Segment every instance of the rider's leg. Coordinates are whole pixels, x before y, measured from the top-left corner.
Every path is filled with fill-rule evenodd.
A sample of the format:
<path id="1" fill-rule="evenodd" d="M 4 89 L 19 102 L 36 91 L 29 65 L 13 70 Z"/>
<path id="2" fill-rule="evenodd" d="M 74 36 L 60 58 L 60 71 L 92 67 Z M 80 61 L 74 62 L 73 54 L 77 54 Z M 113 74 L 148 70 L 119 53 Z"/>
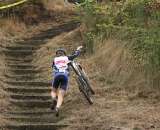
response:
<path id="1" fill-rule="evenodd" d="M 57 94 L 57 90 L 60 83 L 59 78 L 59 76 L 55 75 L 54 80 L 52 82 L 52 86 L 51 95 L 52 99 L 55 99 L 58 95 Z"/>
<path id="2" fill-rule="evenodd" d="M 52 88 L 51 95 L 52 98 L 51 109 L 54 110 L 57 104 L 57 98 L 56 100 L 57 94 L 57 89 L 56 88 Z"/>
<path id="3" fill-rule="evenodd" d="M 59 114 L 59 109 L 61 106 L 63 102 L 64 96 L 66 92 L 66 91 L 61 88 L 60 89 L 58 93 L 58 99 L 57 104 L 55 109 L 56 111 L 56 115 L 58 118 Z"/>
<path id="4" fill-rule="evenodd" d="M 58 99 L 56 108 L 60 108 L 63 102 L 64 97 L 65 93 L 65 90 L 61 89 L 60 89 L 58 93 Z"/>
<path id="5" fill-rule="evenodd" d="M 57 95 L 58 97 L 57 92 L 59 84 L 59 81 L 57 76 L 56 75 L 52 83 L 52 88 L 51 93 L 52 101 L 51 108 L 52 110 L 55 109 L 55 108 L 57 104 Z"/>
<path id="6" fill-rule="evenodd" d="M 58 93 L 58 99 L 56 103 L 56 109 L 55 107 L 56 112 L 56 116 L 59 116 L 59 109 L 61 106 L 63 102 L 64 95 L 67 89 L 68 83 L 68 74 L 62 74 L 64 75 L 60 75 L 58 78 L 58 82 L 59 80 L 58 87 L 60 84 L 60 87 Z M 53 93 L 53 98 L 55 95 L 55 93 Z"/>
<path id="7" fill-rule="evenodd" d="M 58 97 L 57 106 L 55 107 L 60 108 L 63 102 L 63 99 L 66 92 L 68 88 L 68 75 L 62 75 L 61 85 L 58 93 Z"/>
<path id="8" fill-rule="evenodd" d="M 58 97 L 57 93 L 57 89 L 56 88 L 52 88 L 51 92 L 51 96 L 53 100 L 56 99 L 57 95 Z"/>

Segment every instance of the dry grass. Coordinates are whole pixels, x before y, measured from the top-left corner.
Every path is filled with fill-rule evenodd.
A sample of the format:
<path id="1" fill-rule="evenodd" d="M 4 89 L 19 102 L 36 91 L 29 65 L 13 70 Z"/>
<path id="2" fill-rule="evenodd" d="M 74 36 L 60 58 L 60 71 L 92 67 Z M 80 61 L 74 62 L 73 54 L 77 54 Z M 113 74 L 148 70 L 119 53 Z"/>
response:
<path id="1" fill-rule="evenodd" d="M 6 39 L 5 34 L 4 36 L 3 30 L 0 30 L 0 45 L 2 45 L 2 44 Z"/>
<path id="2" fill-rule="evenodd" d="M 53 10 L 54 11 L 63 13 L 67 14 L 71 14 L 74 13 L 75 9 L 73 5 L 71 4 L 69 4 L 65 5 L 64 0 L 44 0 L 46 1 L 42 0 L 42 2 L 43 2 L 45 7 L 49 10 Z"/>
<path id="3" fill-rule="evenodd" d="M 26 5 L 19 10 L 21 14 L 21 16 L 17 16 L 16 14 L 13 14 L 13 16 L 9 18 L 1 18 L 0 21 L 0 41 L 3 37 L 4 39 L 4 35 L 7 35 L 7 37 L 23 37 L 25 33 L 31 32 L 30 30 L 36 31 L 38 27 L 43 27 L 49 23 L 49 24 L 53 23 L 52 24 L 62 23 L 66 21 L 74 16 L 75 10 L 73 6 L 69 4 L 66 6 L 64 5 L 64 1 L 62 0 L 42 0 L 43 5 L 44 7 L 41 7 L 41 4 L 33 5 L 29 5 L 31 6 Z M 35 25 L 39 25 L 40 26 L 35 26 Z M 41 9 L 43 8 L 43 10 Z"/>
<path id="4" fill-rule="evenodd" d="M 157 91 L 150 87 L 149 85 L 145 73 L 146 75 L 145 70 L 142 65 L 139 64 L 135 61 L 130 52 L 125 46 L 125 44 L 118 43 L 121 41 L 112 40 L 108 40 L 101 44 L 98 48 L 99 48 L 97 52 L 92 60 L 99 66 L 102 74 L 103 75 L 99 76 L 99 80 L 103 82 L 109 86 L 112 91 L 112 87 L 122 89 L 128 96 L 128 93 L 139 96 L 145 97 L 145 96 L 149 98 L 152 94 L 151 93 Z M 97 62 L 94 61 L 99 61 Z"/>
<path id="5" fill-rule="evenodd" d="M 11 19 L 1 19 L 0 22 L 0 29 L 4 32 L 2 33 L 8 34 L 12 36 L 16 35 L 20 35 L 22 31 L 26 30 L 26 27 L 24 23 L 17 22 L 19 21 L 14 19 L 13 20 Z"/>

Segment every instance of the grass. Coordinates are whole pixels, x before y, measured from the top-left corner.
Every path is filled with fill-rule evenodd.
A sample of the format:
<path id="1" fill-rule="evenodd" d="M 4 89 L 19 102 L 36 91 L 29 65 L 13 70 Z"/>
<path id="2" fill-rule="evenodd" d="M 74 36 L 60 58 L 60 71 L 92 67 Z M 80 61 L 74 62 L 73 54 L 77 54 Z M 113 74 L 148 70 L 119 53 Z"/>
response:
<path id="1" fill-rule="evenodd" d="M 6 5 L 16 2 L 21 0 L 3 0 L 1 1 L 0 2 L 0 6 Z"/>
<path id="2" fill-rule="evenodd" d="M 41 1 L 46 9 L 49 10 L 59 12 L 63 14 L 73 14 L 75 11 L 74 5 L 73 7 L 71 4 L 65 5 L 64 0 L 41 0 Z"/>
<path id="3" fill-rule="evenodd" d="M 98 5 L 92 2 L 85 5 L 80 6 L 80 10 L 83 11 L 81 20 L 85 26 L 84 37 L 85 41 L 88 51 L 97 53 L 97 47 L 100 43 L 103 49 L 106 46 L 104 42 L 110 39 L 119 41 L 122 45 L 121 46 L 126 48 L 134 61 L 134 66 L 138 66 L 143 68 L 143 72 L 145 72 L 146 78 L 149 82 L 150 86 L 156 88 L 160 85 L 159 81 L 160 81 L 159 77 L 160 73 L 160 37 L 159 22 L 160 18 L 159 5 L 158 1 L 148 0 L 128 0 L 124 2 L 123 1 L 119 2 L 109 2 L 106 4 Z M 105 63 L 108 63 L 106 59 L 102 60 L 104 67 L 104 71 L 106 66 Z"/>
<path id="4" fill-rule="evenodd" d="M 5 32 L 11 35 L 17 35 L 15 34 L 19 32 L 20 34 L 21 31 L 26 29 L 26 27 L 24 23 L 17 22 L 19 21 L 17 20 L 5 19 L 1 19 L 0 21 L 1 31 L 2 29 L 4 33 Z"/>
<path id="5" fill-rule="evenodd" d="M 42 24 L 49 21 L 55 23 L 55 24 L 58 23 L 63 22 L 63 19 L 66 19 L 73 16 L 75 11 L 74 11 L 75 9 L 70 5 L 69 4 L 66 8 L 63 0 L 42 0 L 40 1 L 31 1 L 24 5 L 9 9 L 2 12 L 0 12 L 1 17 L 0 20 L 0 28 L 2 33 L 6 35 L 14 36 L 24 34 L 22 33 L 30 29 L 36 25 L 38 24 Z"/>

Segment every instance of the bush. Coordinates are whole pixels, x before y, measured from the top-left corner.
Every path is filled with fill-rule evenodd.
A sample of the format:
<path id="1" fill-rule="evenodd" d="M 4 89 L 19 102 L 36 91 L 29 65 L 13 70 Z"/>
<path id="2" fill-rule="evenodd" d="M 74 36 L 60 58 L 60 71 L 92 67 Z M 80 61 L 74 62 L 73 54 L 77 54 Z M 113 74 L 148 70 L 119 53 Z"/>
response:
<path id="1" fill-rule="evenodd" d="M 141 64 L 143 64 L 147 71 L 145 72 L 151 72 L 151 73 L 155 72 L 156 73 L 160 71 L 160 29 L 159 31 L 160 23 L 160 3 L 157 2 L 159 1 L 153 0 L 129 0 L 118 2 L 108 2 L 107 5 L 99 5 L 92 1 L 87 0 L 87 1 L 80 6 L 81 11 L 83 12 L 81 18 L 82 21 L 85 25 L 87 30 L 85 35 L 87 40 L 86 43 L 90 45 L 88 45 L 88 49 L 92 48 L 91 50 L 95 49 L 93 45 L 99 44 L 96 42 L 95 44 L 94 42 L 96 38 L 101 39 L 101 40 L 113 38 L 114 39 L 119 39 L 126 42 L 127 40 L 127 45 L 126 45 L 131 51 L 136 60 Z"/>

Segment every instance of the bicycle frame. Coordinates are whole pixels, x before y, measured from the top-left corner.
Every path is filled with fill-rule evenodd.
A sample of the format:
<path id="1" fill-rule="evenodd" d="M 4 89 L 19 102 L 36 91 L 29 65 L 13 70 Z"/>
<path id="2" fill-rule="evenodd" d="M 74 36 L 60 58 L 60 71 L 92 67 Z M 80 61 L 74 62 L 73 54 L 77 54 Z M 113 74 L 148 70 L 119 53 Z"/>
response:
<path id="1" fill-rule="evenodd" d="M 81 76 L 81 72 L 80 74 L 78 67 L 77 69 L 78 63 L 73 60 L 73 62 L 72 60 L 69 64 L 77 75 L 80 76 Z"/>
<path id="2" fill-rule="evenodd" d="M 86 76 L 84 72 L 83 71 L 83 75 L 82 72 L 83 70 L 79 63 L 77 63 L 77 62 L 73 60 L 74 61 L 70 61 L 69 63 L 69 67 L 70 65 L 76 74 L 77 76 L 76 80 L 77 78 L 77 82 L 79 85 L 79 89 L 84 95 L 90 104 L 93 104 L 93 101 L 91 97 L 90 98 L 91 95 L 89 94 L 94 94 L 94 91 L 93 90 L 90 86 L 86 77 L 84 76 Z"/>

